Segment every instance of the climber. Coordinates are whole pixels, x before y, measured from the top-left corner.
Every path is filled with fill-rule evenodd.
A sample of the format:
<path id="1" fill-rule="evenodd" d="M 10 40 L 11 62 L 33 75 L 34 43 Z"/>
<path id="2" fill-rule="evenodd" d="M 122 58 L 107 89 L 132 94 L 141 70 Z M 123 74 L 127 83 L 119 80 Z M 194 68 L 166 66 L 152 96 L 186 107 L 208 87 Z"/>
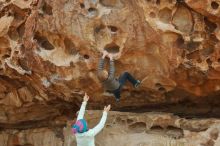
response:
<path id="1" fill-rule="evenodd" d="M 72 126 L 72 131 L 75 135 L 76 136 L 77 146 L 95 146 L 95 136 L 103 129 L 107 118 L 107 114 L 109 111 L 111 107 L 110 105 L 104 107 L 104 109 L 102 117 L 98 125 L 96 126 L 92 129 L 88 129 L 87 124 L 87 123 L 84 118 L 84 116 L 86 105 L 89 99 L 89 97 L 85 92 L 84 99 L 84 100 L 81 106 L 80 110 L 78 114 L 76 123 L 73 125 Z"/>
<path id="2" fill-rule="evenodd" d="M 114 61 L 113 57 L 116 56 L 111 53 L 106 52 L 108 51 L 103 51 L 103 54 L 101 58 L 100 59 L 98 69 L 98 77 L 100 81 L 103 85 L 106 91 L 114 94 L 116 101 L 119 101 L 120 99 L 120 94 L 121 90 L 124 85 L 126 81 L 127 80 L 132 83 L 132 84 L 136 89 L 140 84 L 141 83 L 140 81 L 135 79 L 130 73 L 126 72 L 125 72 L 121 75 L 120 75 L 119 79 L 117 79 L 114 77 L 115 69 L 114 65 Z M 109 74 L 108 71 L 104 69 L 104 61 L 106 56 L 108 56 L 110 60 L 110 65 Z"/>

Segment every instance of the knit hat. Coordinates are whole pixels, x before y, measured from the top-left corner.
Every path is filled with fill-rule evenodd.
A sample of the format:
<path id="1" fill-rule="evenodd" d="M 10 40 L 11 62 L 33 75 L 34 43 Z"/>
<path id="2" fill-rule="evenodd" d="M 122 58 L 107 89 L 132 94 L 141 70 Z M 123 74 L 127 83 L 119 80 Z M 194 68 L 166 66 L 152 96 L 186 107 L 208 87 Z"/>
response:
<path id="1" fill-rule="evenodd" d="M 77 121 L 76 122 L 73 126 L 72 124 L 72 131 L 74 134 L 79 133 L 83 133 L 87 131 L 88 131 L 87 124 L 87 122 L 83 119 L 81 119 Z"/>

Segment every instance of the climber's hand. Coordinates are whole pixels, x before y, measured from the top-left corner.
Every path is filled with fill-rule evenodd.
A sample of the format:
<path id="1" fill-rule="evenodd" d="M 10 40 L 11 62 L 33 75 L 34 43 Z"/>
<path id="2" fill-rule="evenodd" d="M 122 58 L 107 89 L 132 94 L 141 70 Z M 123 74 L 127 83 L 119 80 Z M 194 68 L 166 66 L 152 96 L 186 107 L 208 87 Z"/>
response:
<path id="1" fill-rule="evenodd" d="M 105 112 L 109 112 L 111 108 L 111 105 L 107 105 L 109 106 L 105 106 L 104 109 Z"/>
<path id="2" fill-rule="evenodd" d="M 88 102 L 89 98 L 90 97 L 86 94 L 88 93 L 85 93 L 84 98 L 84 102 Z"/>
<path id="3" fill-rule="evenodd" d="M 104 59 L 108 54 L 109 53 L 105 50 L 102 52 L 103 54 L 102 58 Z"/>

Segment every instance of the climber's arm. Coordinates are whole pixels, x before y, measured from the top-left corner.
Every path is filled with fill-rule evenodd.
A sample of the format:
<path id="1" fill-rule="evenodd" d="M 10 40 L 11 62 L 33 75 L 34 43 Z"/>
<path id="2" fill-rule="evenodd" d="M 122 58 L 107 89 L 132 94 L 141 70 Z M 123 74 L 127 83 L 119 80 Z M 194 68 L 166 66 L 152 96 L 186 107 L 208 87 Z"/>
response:
<path id="1" fill-rule="evenodd" d="M 109 72 L 109 79 L 114 79 L 115 72 L 115 68 L 113 56 L 112 54 L 109 54 L 110 61 Z"/>
<path id="2" fill-rule="evenodd" d="M 108 54 L 108 52 L 107 51 L 103 51 L 103 54 L 99 61 L 98 70 L 98 72 L 103 70 L 104 68 L 104 62 L 105 58 Z"/>

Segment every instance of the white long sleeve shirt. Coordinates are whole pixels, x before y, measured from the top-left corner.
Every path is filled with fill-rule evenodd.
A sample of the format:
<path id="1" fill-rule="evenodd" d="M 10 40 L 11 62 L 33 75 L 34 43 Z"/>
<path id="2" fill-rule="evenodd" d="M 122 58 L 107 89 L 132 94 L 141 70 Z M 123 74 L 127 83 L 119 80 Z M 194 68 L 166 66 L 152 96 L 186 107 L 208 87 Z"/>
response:
<path id="1" fill-rule="evenodd" d="M 83 133 L 79 133 L 75 134 L 77 143 L 77 146 L 95 146 L 95 137 L 104 127 L 107 117 L 107 112 L 104 111 L 101 119 L 98 125 L 93 128 L 94 129 L 89 129 L 88 131 Z M 78 120 L 83 119 L 85 112 L 85 110 L 87 102 L 83 102 L 80 109 L 77 119 Z"/>

